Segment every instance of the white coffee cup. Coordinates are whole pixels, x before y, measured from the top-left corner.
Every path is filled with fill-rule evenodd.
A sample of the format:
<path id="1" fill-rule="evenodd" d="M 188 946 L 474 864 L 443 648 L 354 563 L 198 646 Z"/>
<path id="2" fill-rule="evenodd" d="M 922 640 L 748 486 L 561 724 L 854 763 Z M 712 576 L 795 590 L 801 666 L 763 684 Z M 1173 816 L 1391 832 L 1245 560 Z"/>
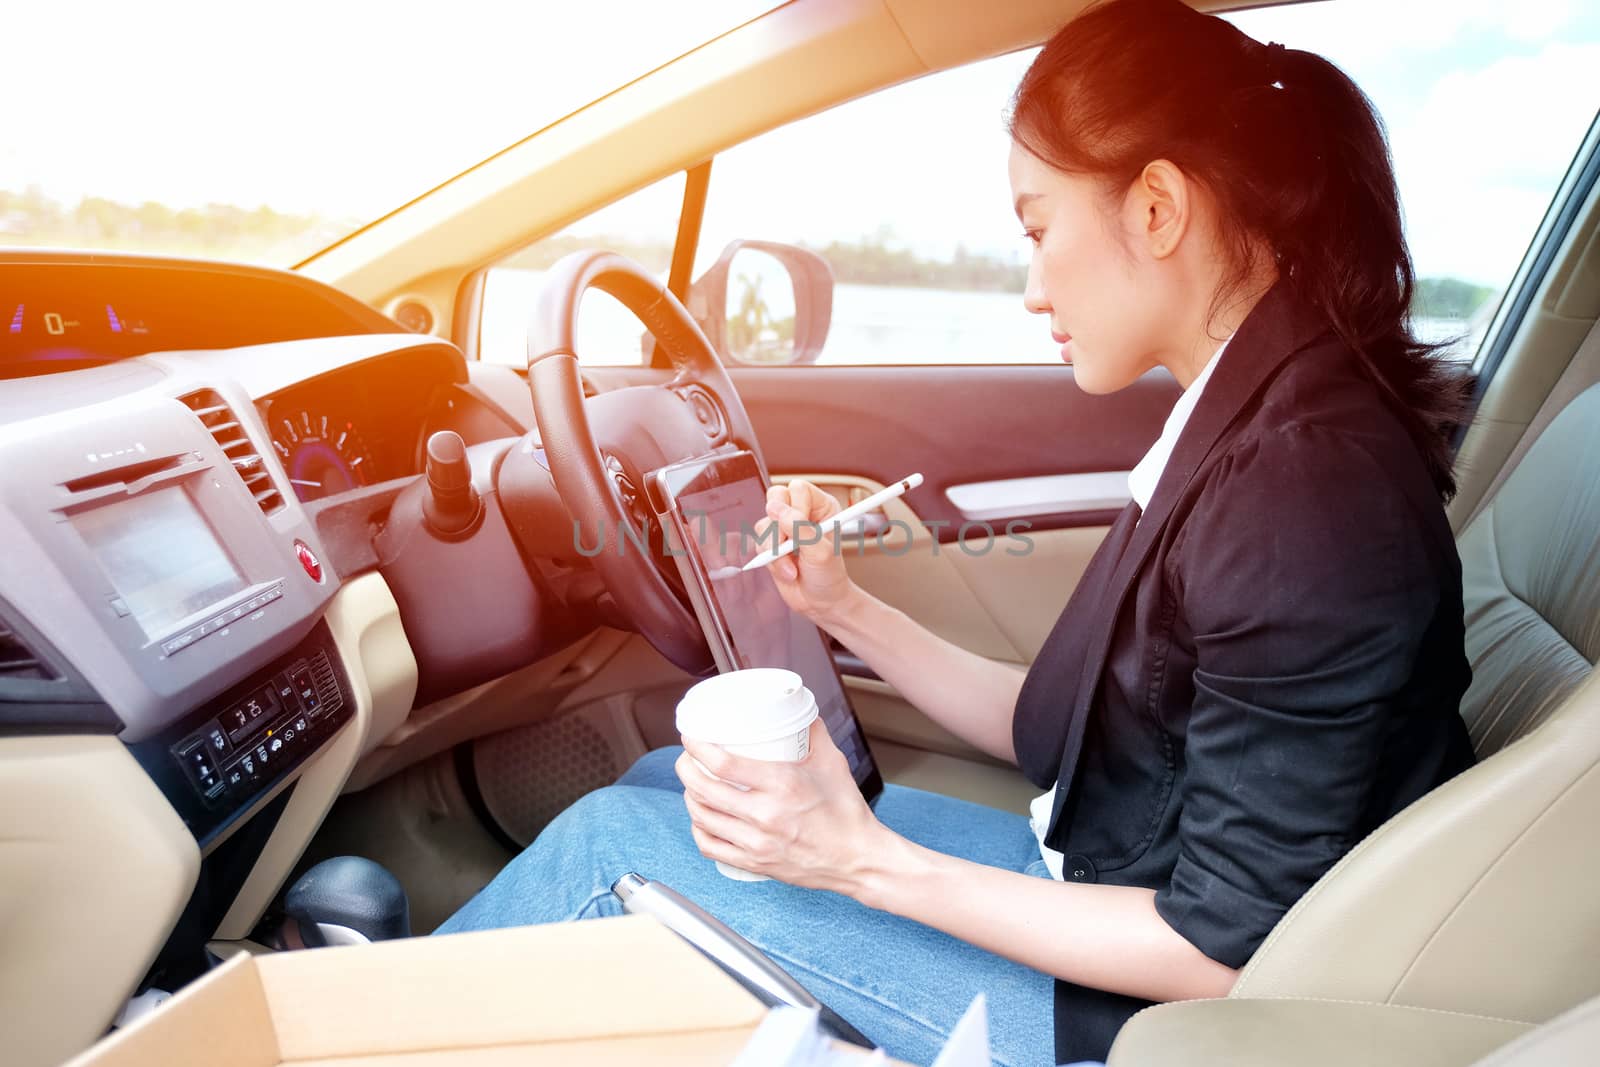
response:
<path id="1" fill-rule="evenodd" d="M 677 704 L 676 725 L 681 735 L 718 746 L 740 756 L 773 762 L 798 762 L 809 754 L 809 729 L 819 713 L 815 699 L 796 672 L 778 668 L 748 668 L 718 675 L 695 684 Z M 767 881 L 767 876 L 755 874 L 717 861 L 716 866 L 726 877 L 747 881 Z M 714 778 L 710 771 L 696 761 L 701 770 Z"/>

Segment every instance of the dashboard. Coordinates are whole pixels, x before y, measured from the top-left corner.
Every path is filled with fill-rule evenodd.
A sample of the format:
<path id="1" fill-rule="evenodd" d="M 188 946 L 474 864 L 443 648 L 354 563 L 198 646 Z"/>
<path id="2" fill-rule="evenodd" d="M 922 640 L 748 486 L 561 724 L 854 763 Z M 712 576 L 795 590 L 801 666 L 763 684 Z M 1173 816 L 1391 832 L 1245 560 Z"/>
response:
<path id="1" fill-rule="evenodd" d="M 112 366 L 149 353 L 193 353 L 344 336 L 393 334 L 397 325 L 355 300 L 294 275 L 239 266 L 124 257 L 29 253 L 0 258 L 0 380 L 34 378 Z M 414 353 L 396 353 L 383 369 L 363 367 L 353 373 L 329 373 L 255 398 L 294 497 L 306 502 L 419 472 L 419 433 L 439 387 L 464 379 L 450 367 L 426 366 L 427 358 Z M 21 393 L 35 399 L 42 390 L 28 389 Z"/>
<path id="2" fill-rule="evenodd" d="M 232 265 L 126 256 L 9 252 L 0 254 L 0 539 L 6 546 L 0 591 L 0 732 L 67 730 L 112 733 L 124 740 L 204 848 L 339 731 L 354 706 L 351 685 L 322 619 L 341 584 L 371 561 L 349 559 L 318 529 L 317 510 L 417 480 L 429 434 L 454 428 L 470 442 L 520 435 L 519 421 L 470 384 L 464 357 L 438 338 L 406 334 L 377 312 L 329 288 L 289 273 Z"/>
<path id="3" fill-rule="evenodd" d="M 352 334 L 400 332 L 396 324 L 353 298 L 294 274 L 239 265 L 147 257 L 28 250 L 0 252 L 0 378 L 55 374 L 158 351 L 194 351 Z"/>

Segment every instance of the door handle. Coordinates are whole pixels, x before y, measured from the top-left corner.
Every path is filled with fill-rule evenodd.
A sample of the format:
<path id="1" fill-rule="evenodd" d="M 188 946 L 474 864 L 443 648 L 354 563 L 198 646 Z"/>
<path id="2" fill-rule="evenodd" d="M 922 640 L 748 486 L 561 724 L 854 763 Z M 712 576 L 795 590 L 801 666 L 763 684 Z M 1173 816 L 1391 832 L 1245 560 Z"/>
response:
<path id="1" fill-rule="evenodd" d="M 899 523 L 899 529 L 892 523 L 886 510 L 880 507 L 866 514 L 841 523 L 838 528 L 839 545 L 853 548 L 869 543 L 882 547 L 895 548 L 914 536 L 904 522 Z M 816 486 L 834 498 L 841 509 L 857 504 L 883 487 L 872 483 L 840 482 L 827 475 L 792 475 L 776 477 L 774 481 L 783 481 L 790 477 L 806 477 Z M 905 509 L 903 500 L 891 502 L 895 507 Z M 827 520 L 821 522 L 824 532 L 829 528 Z"/>
<path id="2" fill-rule="evenodd" d="M 853 543 L 878 537 L 890 527 L 887 515 L 880 508 L 839 524 L 838 533 L 841 542 Z M 834 497 L 842 508 L 852 506 L 870 495 L 870 489 L 857 485 L 826 484 L 819 487 Z"/>
<path id="3" fill-rule="evenodd" d="M 846 521 L 837 525 L 840 541 L 857 541 L 876 537 L 889 528 L 889 519 L 880 509 Z"/>

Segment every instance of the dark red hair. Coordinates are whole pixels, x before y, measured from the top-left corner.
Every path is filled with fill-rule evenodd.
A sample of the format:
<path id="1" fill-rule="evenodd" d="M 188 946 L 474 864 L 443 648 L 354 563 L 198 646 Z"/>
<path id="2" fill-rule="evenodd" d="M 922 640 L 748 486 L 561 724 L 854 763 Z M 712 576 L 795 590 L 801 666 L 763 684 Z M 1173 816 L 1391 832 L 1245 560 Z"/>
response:
<path id="1" fill-rule="evenodd" d="M 1081 13 L 1048 41 L 1020 82 L 1011 105 L 1010 132 L 1019 146 L 1058 170 L 1103 178 L 1111 189 L 1126 189 L 1152 160 L 1168 159 L 1213 194 L 1235 270 L 1218 303 L 1253 274 L 1265 247 L 1296 294 L 1325 316 L 1411 432 L 1442 498 L 1455 493 L 1449 430 L 1465 408 L 1463 378 L 1437 358 L 1437 347 L 1419 342 L 1409 326 L 1415 271 L 1404 239 L 1398 194 L 1384 130 L 1369 100 L 1341 70 L 1317 54 L 1258 42 L 1224 20 L 1194 11 L 1177 0 L 1111 0 Z"/>

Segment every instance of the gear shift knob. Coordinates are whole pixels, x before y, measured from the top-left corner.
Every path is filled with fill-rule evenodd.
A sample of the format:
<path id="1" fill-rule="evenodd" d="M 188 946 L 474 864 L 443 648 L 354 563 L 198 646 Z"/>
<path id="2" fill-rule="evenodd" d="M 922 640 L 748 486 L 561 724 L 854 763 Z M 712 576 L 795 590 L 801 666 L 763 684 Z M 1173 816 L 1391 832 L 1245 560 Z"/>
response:
<path id="1" fill-rule="evenodd" d="M 294 883 L 285 897 L 285 913 L 298 924 L 301 939 L 308 948 L 410 937 L 409 907 L 405 892 L 396 877 L 378 863 L 359 857 L 345 856 L 328 859 L 311 868 Z"/>

